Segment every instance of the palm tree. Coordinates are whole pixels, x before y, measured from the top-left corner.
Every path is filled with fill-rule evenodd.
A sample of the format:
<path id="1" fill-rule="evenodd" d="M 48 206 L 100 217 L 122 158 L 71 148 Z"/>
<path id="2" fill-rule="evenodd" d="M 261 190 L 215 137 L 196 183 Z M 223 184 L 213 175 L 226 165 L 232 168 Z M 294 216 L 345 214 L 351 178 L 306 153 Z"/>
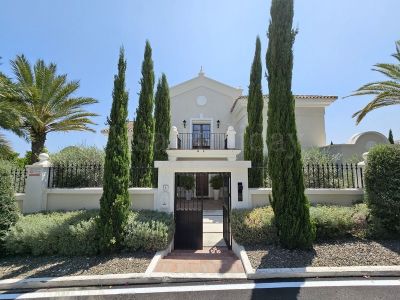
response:
<path id="1" fill-rule="evenodd" d="M 5 100 L 13 93 L 13 87 L 12 83 L 5 75 L 0 72 L 0 129 L 9 130 L 21 137 L 25 137 L 23 130 L 21 130 L 22 124 L 21 119 L 18 113 L 12 105 Z M 6 139 L 4 135 L 0 133 L 0 157 L 7 157 L 12 153 L 12 149 L 9 143 Z"/>
<path id="2" fill-rule="evenodd" d="M 399 63 L 395 64 L 381 63 L 374 66 L 373 70 L 381 73 L 390 78 L 386 81 L 382 81 L 369 83 L 361 87 L 350 96 L 371 95 L 375 95 L 375 98 L 369 103 L 361 110 L 356 112 L 352 117 L 357 117 L 356 122 L 358 125 L 362 119 L 370 112 L 375 109 L 387 106 L 392 105 L 400 104 L 400 40 L 396 42 L 396 53 L 391 56 L 397 59 Z"/>
<path id="3" fill-rule="evenodd" d="M 81 107 L 91 104 L 97 103 L 97 99 L 84 97 L 72 97 L 71 95 L 78 90 L 80 86 L 79 81 L 67 81 L 67 74 L 57 75 L 57 66 L 53 63 L 46 65 L 43 60 L 38 60 L 32 68 L 25 56 L 21 55 L 16 58 L 11 64 L 16 80 L 14 87 L 13 92 L 3 96 L 11 104 L 16 108 L 22 119 L 23 126 L 22 129 L 31 142 L 32 159 L 31 163 L 37 161 L 39 155 L 43 150 L 48 133 L 57 131 L 61 132 L 74 131 L 95 131 L 87 126 L 94 123 L 90 118 L 98 115 L 87 111 Z"/>

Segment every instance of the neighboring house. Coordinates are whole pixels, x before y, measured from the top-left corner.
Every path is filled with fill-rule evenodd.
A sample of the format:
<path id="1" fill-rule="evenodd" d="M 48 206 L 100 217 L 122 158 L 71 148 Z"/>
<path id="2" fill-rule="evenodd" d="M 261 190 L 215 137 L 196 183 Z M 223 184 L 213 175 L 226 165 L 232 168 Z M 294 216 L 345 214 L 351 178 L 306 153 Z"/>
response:
<path id="1" fill-rule="evenodd" d="M 386 136 L 378 132 L 372 131 L 367 132 L 359 133 L 352 136 L 347 143 L 341 144 L 336 144 L 328 145 L 321 148 L 329 153 L 333 155 L 339 154 L 340 158 L 339 162 L 343 163 L 348 162 L 358 162 L 362 160 L 362 154 L 369 151 L 370 148 L 378 144 L 388 144 L 389 142 Z"/>

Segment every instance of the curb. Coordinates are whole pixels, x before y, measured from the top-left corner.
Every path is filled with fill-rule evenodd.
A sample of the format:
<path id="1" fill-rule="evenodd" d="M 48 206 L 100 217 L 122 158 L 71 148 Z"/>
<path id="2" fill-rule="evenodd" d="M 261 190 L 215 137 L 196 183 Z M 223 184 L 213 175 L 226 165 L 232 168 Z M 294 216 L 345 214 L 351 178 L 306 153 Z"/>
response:
<path id="1" fill-rule="evenodd" d="M 263 279 L 286 278 L 304 278 L 327 277 L 360 277 L 364 276 L 377 277 L 381 277 L 385 276 L 392 277 L 400 277 L 400 266 L 354 266 L 332 267 L 314 267 L 292 268 L 283 268 L 255 269 L 252 266 L 244 247 L 232 239 L 232 250 L 241 260 L 247 276 L 247 279 Z"/>
<path id="2" fill-rule="evenodd" d="M 347 266 L 345 267 L 316 267 L 294 268 L 280 268 L 262 269 L 258 269 L 255 271 L 247 274 L 247 279 L 261 279 L 284 278 L 300 278 L 323 277 L 350 277 L 355 276 L 359 277 L 366 276 L 377 277 L 386 276 L 390 277 L 393 276 L 400 277 L 400 266 Z"/>

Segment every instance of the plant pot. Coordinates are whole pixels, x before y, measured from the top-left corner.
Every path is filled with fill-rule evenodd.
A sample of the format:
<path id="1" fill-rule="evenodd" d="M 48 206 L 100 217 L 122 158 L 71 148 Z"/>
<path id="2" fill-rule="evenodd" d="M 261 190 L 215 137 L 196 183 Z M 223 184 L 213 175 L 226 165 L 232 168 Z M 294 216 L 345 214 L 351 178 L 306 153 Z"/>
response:
<path id="1" fill-rule="evenodd" d="M 190 201 L 192 198 L 192 191 L 190 190 L 185 190 L 185 197 L 187 201 Z"/>
<path id="2" fill-rule="evenodd" d="M 214 200 L 218 200 L 219 199 L 220 189 L 213 189 L 213 194 Z"/>

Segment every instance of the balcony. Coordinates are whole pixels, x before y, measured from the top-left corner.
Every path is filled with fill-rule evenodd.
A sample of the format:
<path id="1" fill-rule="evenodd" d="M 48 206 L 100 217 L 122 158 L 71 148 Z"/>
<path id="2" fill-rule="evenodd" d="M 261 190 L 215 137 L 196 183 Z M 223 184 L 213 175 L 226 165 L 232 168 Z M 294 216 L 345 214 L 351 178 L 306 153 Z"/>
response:
<path id="1" fill-rule="evenodd" d="M 204 132 L 180 133 L 174 125 L 170 131 L 170 143 L 167 152 L 169 156 L 169 160 L 211 159 L 226 160 L 236 160 L 236 156 L 241 152 L 235 146 L 235 137 L 236 133 L 233 127 L 229 126 L 226 133 L 212 133 L 208 131 Z"/>
<path id="2" fill-rule="evenodd" d="M 224 133 L 179 133 L 178 136 L 177 149 L 182 150 L 211 150 L 209 149 L 216 150 L 222 150 L 227 149 L 227 135 Z"/>

